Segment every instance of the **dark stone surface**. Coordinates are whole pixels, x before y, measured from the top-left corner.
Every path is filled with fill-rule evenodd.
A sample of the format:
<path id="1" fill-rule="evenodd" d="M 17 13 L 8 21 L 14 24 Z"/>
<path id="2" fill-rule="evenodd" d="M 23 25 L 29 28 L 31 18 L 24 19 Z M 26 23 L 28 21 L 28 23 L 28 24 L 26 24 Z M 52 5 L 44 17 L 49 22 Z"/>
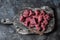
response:
<path id="1" fill-rule="evenodd" d="M 55 16 L 57 20 L 56 19 L 56 23 L 54 31 L 53 31 L 50 33 L 45 35 L 39 36 L 41 35 L 21 35 L 15 32 L 16 31 L 12 28 L 15 26 L 11 25 L 6 25 L 0 24 L 0 40 L 60 40 L 60 0 L 0 0 L 0 19 L 3 18 L 8 18 L 12 19 L 18 12 L 26 7 L 33 7 L 33 8 L 42 6 L 46 5 L 53 8 L 56 16 Z"/>

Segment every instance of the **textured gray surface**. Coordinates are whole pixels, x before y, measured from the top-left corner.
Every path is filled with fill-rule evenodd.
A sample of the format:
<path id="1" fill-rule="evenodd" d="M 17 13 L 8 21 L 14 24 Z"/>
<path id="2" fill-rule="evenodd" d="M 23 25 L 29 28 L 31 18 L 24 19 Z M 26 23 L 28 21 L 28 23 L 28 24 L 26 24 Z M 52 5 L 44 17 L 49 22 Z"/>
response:
<path id="1" fill-rule="evenodd" d="M 0 40 L 60 40 L 60 0 L 0 0 L 0 18 L 9 18 L 12 19 L 20 10 L 24 9 L 24 7 L 34 7 L 35 8 L 35 7 L 40 7 L 40 6 L 43 6 L 46 5 L 52 7 L 55 10 L 55 14 L 57 15 L 55 16 L 57 18 L 56 23 L 57 25 L 55 25 L 56 28 L 55 31 L 52 32 L 53 32 L 46 35 L 42 35 L 41 37 L 40 35 L 21 35 L 15 32 L 15 30 L 13 29 L 14 26 L 11 25 L 3 25 L 3 24 L 0 24 Z M 56 16 L 57 16 L 57 17 Z"/>

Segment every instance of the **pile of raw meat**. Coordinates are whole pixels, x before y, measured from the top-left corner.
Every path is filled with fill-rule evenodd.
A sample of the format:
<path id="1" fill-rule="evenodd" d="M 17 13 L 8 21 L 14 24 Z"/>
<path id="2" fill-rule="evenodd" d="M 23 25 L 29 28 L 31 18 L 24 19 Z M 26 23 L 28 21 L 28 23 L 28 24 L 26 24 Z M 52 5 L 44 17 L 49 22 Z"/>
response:
<path id="1" fill-rule="evenodd" d="M 47 28 L 47 24 L 48 26 L 50 19 L 51 21 L 51 14 L 47 13 L 43 10 L 37 10 L 33 11 L 32 9 L 25 9 L 22 14 L 21 16 L 20 14 L 20 22 L 24 23 L 22 24 L 26 26 L 25 27 L 29 28 L 33 28 L 34 29 L 35 27 L 35 30 L 39 31 L 43 31 L 41 30 L 45 31 Z"/>

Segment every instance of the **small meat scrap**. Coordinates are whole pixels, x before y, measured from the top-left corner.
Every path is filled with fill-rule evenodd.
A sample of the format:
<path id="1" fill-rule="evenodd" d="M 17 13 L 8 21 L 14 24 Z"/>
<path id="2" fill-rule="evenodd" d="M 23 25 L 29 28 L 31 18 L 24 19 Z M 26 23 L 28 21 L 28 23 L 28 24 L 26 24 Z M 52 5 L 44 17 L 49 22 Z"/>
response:
<path id="1" fill-rule="evenodd" d="M 25 11 L 24 9 L 23 15 L 24 17 L 28 17 L 29 13 L 29 10 L 27 8 Z"/>

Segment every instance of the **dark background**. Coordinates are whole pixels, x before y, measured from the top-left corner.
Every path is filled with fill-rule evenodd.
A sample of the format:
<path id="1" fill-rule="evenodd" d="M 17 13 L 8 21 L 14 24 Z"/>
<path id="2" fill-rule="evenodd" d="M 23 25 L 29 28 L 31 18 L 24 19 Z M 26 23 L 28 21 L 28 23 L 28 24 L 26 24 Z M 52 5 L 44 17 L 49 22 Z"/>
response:
<path id="1" fill-rule="evenodd" d="M 26 7 L 30 7 L 35 8 L 36 7 L 45 6 L 45 5 L 50 7 L 53 8 L 55 14 L 56 22 L 54 31 L 53 31 L 50 33 L 45 35 L 39 36 L 41 35 L 21 35 L 15 32 L 14 28 L 11 28 L 15 26 L 11 25 L 6 25 L 0 24 L 0 40 L 60 40 L 60 0 L 0 0 L 0 19 L 3 18 L 7 18 L 12 19 L 17 13 L 18 15 L 18 12 Z"/>

